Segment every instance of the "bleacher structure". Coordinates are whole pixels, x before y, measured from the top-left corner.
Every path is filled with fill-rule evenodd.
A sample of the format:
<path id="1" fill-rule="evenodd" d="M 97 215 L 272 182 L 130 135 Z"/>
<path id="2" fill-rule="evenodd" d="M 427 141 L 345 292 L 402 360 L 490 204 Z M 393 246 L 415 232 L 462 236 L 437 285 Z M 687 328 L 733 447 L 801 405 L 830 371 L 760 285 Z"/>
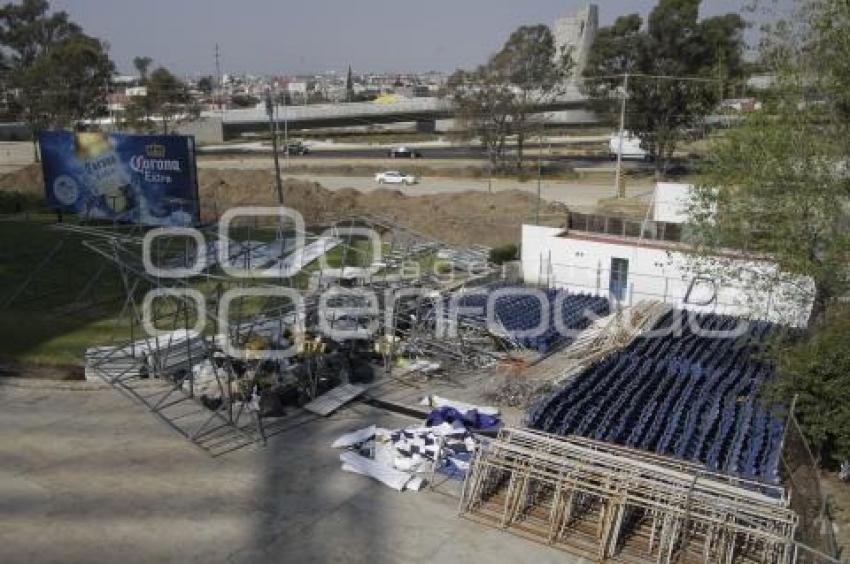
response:
<path id="1" fill-rule="evenodd" d="M 518 285 L 496 283 L 459 292 L 452 300 L 457 307 L 457 318 L 464 322 L 485 326 L 490 321 L 495 323 L 506 338 L 519 347 L 532 350 L 545 355 L 555 348 L 565 346 L 572 342 L 576 336 L 596 319 L 607 316 L 610 312 L 609 299 L 596 296 L 569 293 L 565 290 L 553 289 L 532 289 Z M 454 316 L 451 311 L 453 303 L 446 303 L 448 314 Z M 529 290 L 540 292 L 539 297 L 532 294 Z M 542 326 L 543 330 L 539 332 L 534 330 Z"/>
<path id="2" fill-rule="evenodd" d="M 784 413 L 765 405 L 758 393 L 773 374 L 773 366 L 758 357 L 757 348 L 768 339 L 773 327 L 764 321 L 747 322 L 733 317 L 672 311 L 646 336 L 638 337 L 625 349 L 598 362 L 575 377 L 561 390 L 532 409 L 528 417 L 531 427 L 559 435 L 575 435 L 617 444 L 702 464 L 710 470 L 775 484 L 779 483 L 779 466 L 784 429 Z"/>
<path id="3" fill-rule="evenodd" d="M 746 562 L 776 564 L 797 561 L 797 546 L 794 541 L 797 519 L 782 488 L 708 471 L 699 465 L 580 437 L 563 437 L 526 429 L 502 429 L 497 439 L 487 442 L 474 456 L 460 500 L 460 515 L 569 552 L 591 560 L 643 563 L 694 562 Z"/>
<path id="4" fill-rule="evenodd" d="M 648 563 L 675 562 L 838 563 L 830 520 L 819 492 L 814 460 L 794 454 L 786 442 L 805 444 L 792 412 L 766 403 L 759 393 L 773 375 L 773 367 L 764 353 L 769 340 L 788 337 L 783 328 L 764 322 L 660 308 L 655 321 L 638 337 L 624 340 L 623 348 L 607 348 L 590 364 L 568 375 L 559 389 L 528 410 L 527 421 L 533 428 L 502 430 L 496 440 L 485 442 L 472 461 L 460 502 L 461 515 L 596 561 Z"/>

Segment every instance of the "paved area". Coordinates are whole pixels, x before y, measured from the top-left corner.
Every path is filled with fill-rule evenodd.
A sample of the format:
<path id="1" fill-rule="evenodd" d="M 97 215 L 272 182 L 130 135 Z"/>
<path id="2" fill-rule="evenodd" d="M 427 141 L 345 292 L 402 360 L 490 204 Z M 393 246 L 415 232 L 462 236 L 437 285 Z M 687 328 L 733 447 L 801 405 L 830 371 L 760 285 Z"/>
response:
<path id="1" fill-rule="evenodd" d="M 0 378 L 0 562 L 175 562 L 456 562 L 576 562 L 567 554 L 456 517 L 456 499 L 437 492 L 399 493 L 369 479 L 340 471 L 337 452 L 328 446 L 339 434 L 373 423 L 390 426 L 408 424 L 406 419 L 357 403 L 325 420 L 298 414 L 266 447 L 250 447 L 214 459 L 172 432 L 150 414 L 112 390 L 80 386 L 11 385 Z"/>

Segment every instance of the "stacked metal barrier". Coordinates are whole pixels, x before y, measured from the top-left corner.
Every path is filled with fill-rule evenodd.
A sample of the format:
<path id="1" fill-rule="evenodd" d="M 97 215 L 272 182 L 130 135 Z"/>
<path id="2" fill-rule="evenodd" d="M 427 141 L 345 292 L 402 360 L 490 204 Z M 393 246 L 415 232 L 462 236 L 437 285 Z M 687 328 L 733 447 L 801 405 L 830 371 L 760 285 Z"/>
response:
<path id="1" fill-rule="evenodd" d="M 464 517 L 598 561 L 648 562 L 754 562 L 776 564 L 796 561 L 794 537 L 797 521 L 783 489 L 709 472 L 695 464 L 578 437 L 562 437 L 524 429 L 504 429 L 495 440 L 485 443 L 473 459 L 461 496 L 460 511 Z"/>

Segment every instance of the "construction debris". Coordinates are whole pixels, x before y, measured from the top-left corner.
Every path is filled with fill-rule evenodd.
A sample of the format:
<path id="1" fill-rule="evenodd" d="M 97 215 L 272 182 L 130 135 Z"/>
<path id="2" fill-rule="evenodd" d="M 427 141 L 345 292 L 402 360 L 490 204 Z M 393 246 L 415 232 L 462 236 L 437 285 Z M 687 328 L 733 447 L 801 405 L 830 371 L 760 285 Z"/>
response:
<path id="1" fill-rule="evenodd" d="M 427 475 L 432 480 L 435 473 L 439 472 L 450 478 L 460 480 L 465 477 L 472 456 L 478 447 L 478 442 L 471 430 L 497 428 L 501 423 L 498 417 L 491 415 L 481 415 L 473 409 L 462 413 L 450 407 L 442 407 L 431 412 L 425 426 L 405 428 L 393 431 L 381 428 L 374 425 L 342 435 L 331 445 L 335 448 L 350 449 L 340 456 L 344 470 L 358 473 L 372 477 L 399 491 L 420 489 Z"/>
<path id="2" fill-rule="evenodd" d="M 428 406 L 434 408 L 438 408 L 447 407 L 452 408 L 462 413 L 465 413 L 473 410 L 482 415 L 498 416 L 500 412 L 498 408 L 486 406 L 479 406 L 434 395 L 430 395 L 421 400 L 420 405 Z"/>
<path id="3" fill-rule="evenodd" d="M 342 468 L 343 470 L 371 477 L 398 491 L 402 491 L 406 488 L 413 491 L 417 491 L 421 488 L 423 481 L 421 478 L 416 478 L 407 472 L 399 471 L 361 455 L 349 451 L 340 454 L 340 459 L 343 464 Z"/>
<path id="4" fill-rule="evenodd" d="M 642 300 L 633 306 L 616 310 L 613 314 L 596 320 L 580 333 L 569 346 L 554 353 L 529 366 L 519 365 L 507 366 L 503 374 L 494 376 L 490 388 L 485 395 L 488 400 L 500 406 L 528 409 L 563 386 L 568 381 L 587 367 L 630 344 L 637 336 L 652 328 L 671 308 L 665 304 Z"/>

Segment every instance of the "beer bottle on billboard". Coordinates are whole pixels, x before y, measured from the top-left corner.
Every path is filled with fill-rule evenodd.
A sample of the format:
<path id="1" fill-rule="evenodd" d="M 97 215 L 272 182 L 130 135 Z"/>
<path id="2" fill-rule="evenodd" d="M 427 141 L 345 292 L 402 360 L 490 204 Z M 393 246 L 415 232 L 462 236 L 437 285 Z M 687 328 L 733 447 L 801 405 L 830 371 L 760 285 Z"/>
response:
<path id="1" fill-rule="evenodd" d="M 77 157 L 86 170 L 89 189 L 102 208 L 115 214 L 122 214 L 135 206 L 134 195 L 130 176 L 113 147 L 107 135 L 101 132 L 80 132 L 75 134 L 75 148 Z"/>

